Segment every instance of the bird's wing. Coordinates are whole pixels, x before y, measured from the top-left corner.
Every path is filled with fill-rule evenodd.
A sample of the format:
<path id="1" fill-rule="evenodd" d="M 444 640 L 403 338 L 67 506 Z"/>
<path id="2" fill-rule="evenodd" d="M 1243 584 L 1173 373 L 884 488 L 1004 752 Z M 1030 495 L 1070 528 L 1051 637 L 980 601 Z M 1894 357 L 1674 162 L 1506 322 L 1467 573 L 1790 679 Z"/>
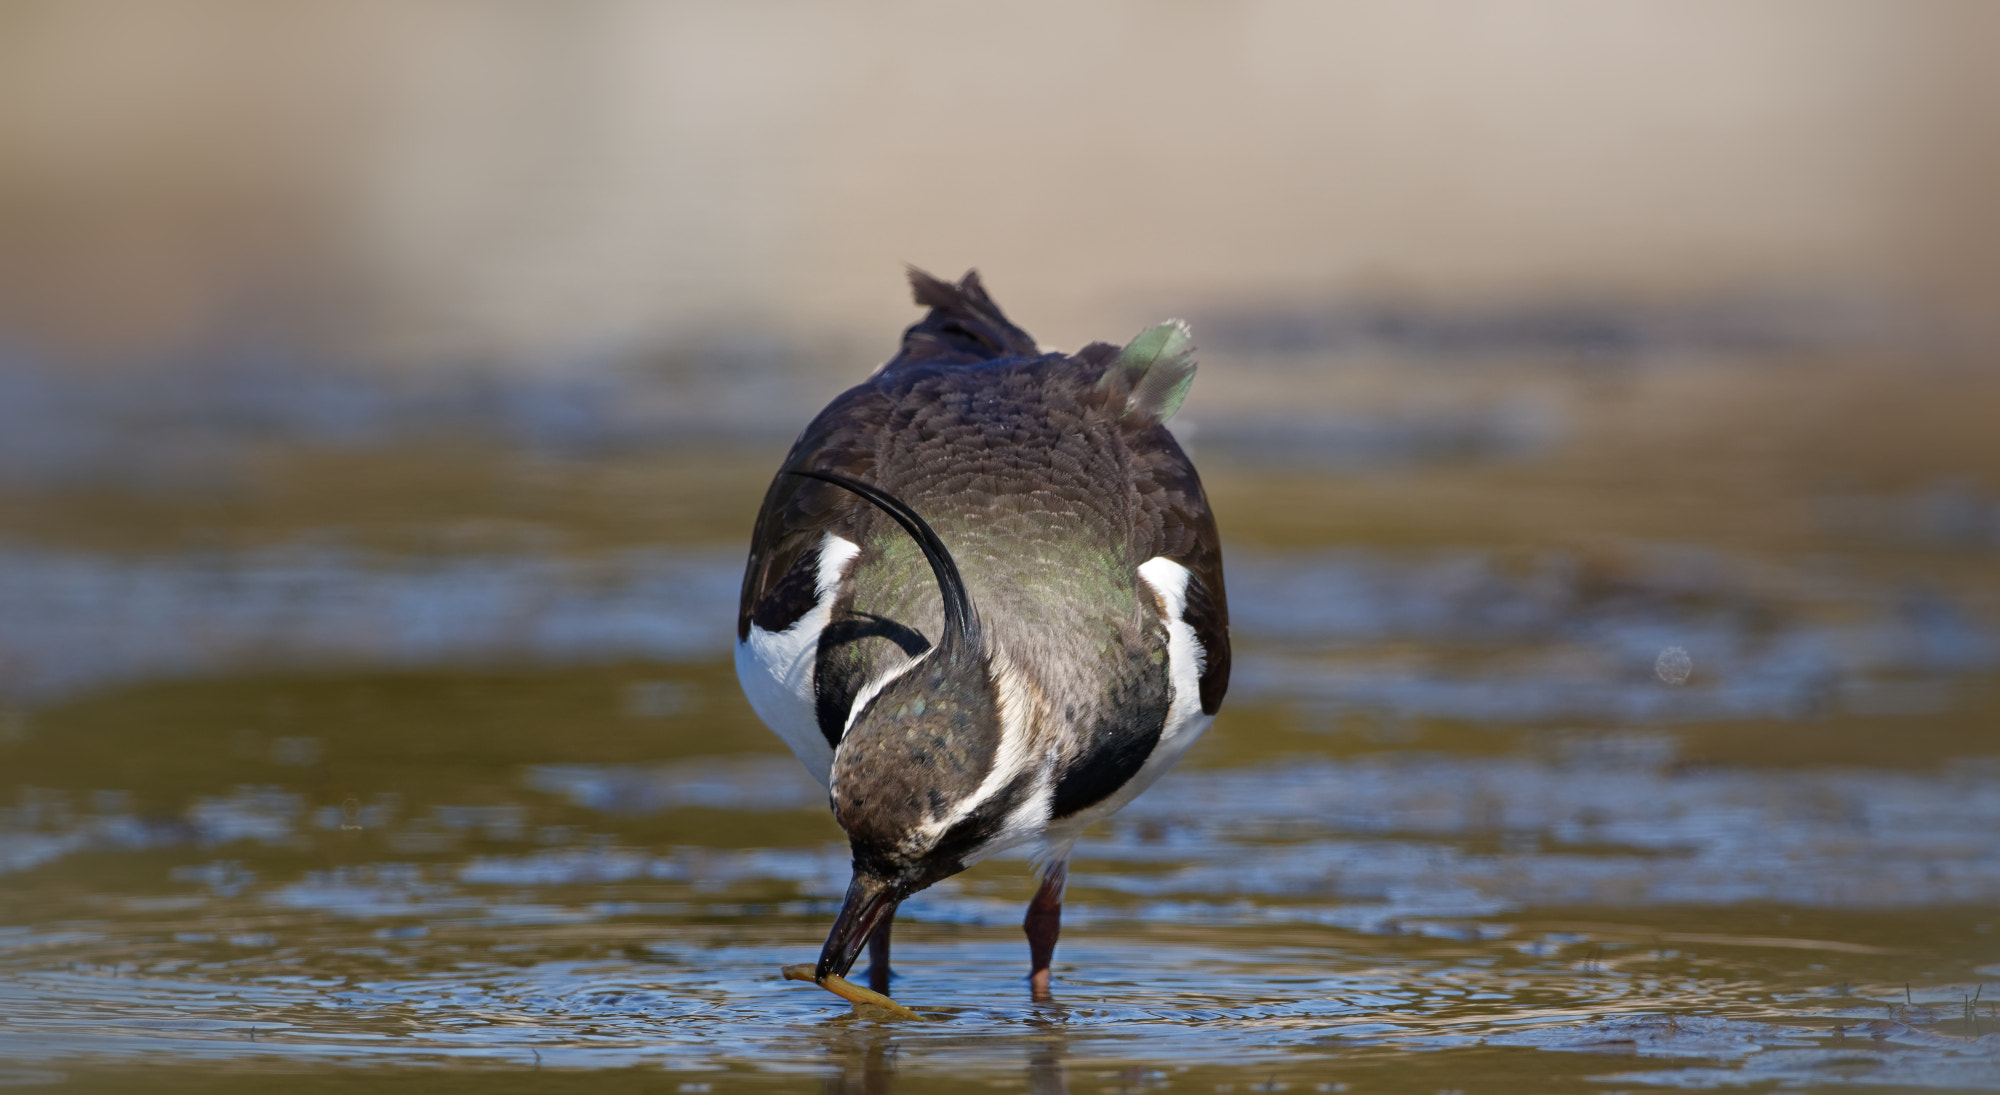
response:
<path id="1" fill-rule="evenodd" d="M 851 538 L 855 512 L 852 494 L 826 483 L 781 472 L 772 479 L 756 522 L 739 603 L 738 640 L 747 639 L 753 626 L 768 631 L 784 631 L 807 613 L 817 601 L 817 560 L 828 533 Z M 863 436 L 866 404 L 881 397 L 865 385 L 843 394 L 810 424 L 795 443 L 781 468 L 833 468 L 865 481 L 873 469 L 872 445 Z"/>
<path id="2" fill-rule="evenodd" d="M 1140 517 L 1134 528 L 1135 555 L 1144 561 L 1165 558 L 1188 571 L 1181 616 L 1202 648 L 1203 666 L 1200 676 L 1201 710 L 1212 716 L 1219 708 L 1227 688 L 1231 662 L 1228 614 L 1219 536 L 1199 477 L 1173 437 L 1161 426 L 1151 428 L 1154 435 L 1132 446 L 1133 482 Z"/>
<path id="3" fill-rule="evenodd" d="M 1194 373 L 1191 348 L 1183 325 L 1171 324 L 1147 332 L 1125 349 L 1096 343 L 1071 356 L 1071 374 L 1117 425 L 1129 488 L 1127 557 L 1131 562 L 1135 584 L 1155 596 L 1164 628 L 1125 653 L 1138 659 L 1109 669 L 1112 688 L 1096 718 L 1072 731 L 1057 767 L 1051 815 L 1074 829 L 1115 810 L 1161 775 L 1201 734 L 1221 704 L 1230 672 L 1230 650 L 1219 538 L 1199 476 L 1163 422 L 1178 406 Z"/>
<path id="4" fill-rule="evenodd" d="M 853 495 L 831 484 L 779 471 L 769 487 L 754 530 L 739 602 L 737 657 L 738 676 L 756 712 L 822 781 L 829 779 L 833 753 L 856 692 L 864 681 L 828 681 L 819 669 L 821 640 L 836 614 L 862 540 Z M 782 468 L 836 468 L 863 480 L 873 477 L 873 448 L 865 422 L 879 393 L 865 384 L 840 396 L 807 427 L 789 453 Z"/>
<path id="5" fill-rule="evenodd" d="M 1203 659 L 1199 688 L 1202 713 L 1214 715 L 1226 693 L 1231 661 L 1227 609 L 1219 535 L 1197 470 L 1164 424 L 1179 408 L 1195 372 L 1192 342 L 1185 324 L 1173 320 L 1142 333 L 1122 350 L 1098 343 L 1079 351 L 1077 359 L 1103 363 L 1097 386 L 1106 393 L 1119 420 L 1129 456 L 1136 509 L 1133 531 L 1133 555 L 1142 565 L 1163 558 L 1188 572 L 1181 596 L 1181 620 L 1191 628 Z"/>

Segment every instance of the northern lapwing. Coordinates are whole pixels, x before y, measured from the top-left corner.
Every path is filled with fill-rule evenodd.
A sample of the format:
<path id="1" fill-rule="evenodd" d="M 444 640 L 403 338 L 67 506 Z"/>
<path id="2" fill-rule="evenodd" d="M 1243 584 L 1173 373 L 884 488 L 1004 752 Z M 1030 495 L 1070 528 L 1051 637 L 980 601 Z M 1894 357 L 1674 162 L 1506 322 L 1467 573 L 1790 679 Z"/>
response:
<path id="1" fill-rule="evenodd" d="M 890 923 L 901 900 L 1003 849 L 1035 845 L 1043 874 L 1026 916 L 1033 997 L 1046 1000 L 1070 850 L 1086 826 L 1113 813 L 1160 777 L 1208 727 L 1224 696 L 1231 662 L 1219 537 L 1196 470 L 1165 425 L 1187 394 L 1195 369 L 1189 330 L 1178 320 L 1146 330 L 1124 347 L 1095 342 L 1072 354 L 1044 352 L 989 299 L 974 271 L 955 285 L 912 269 L 915 299 L 929 314 L 906 330 L 897 356 L 825 408 L 802 432 L 768 490 L 756 522 L 740 602 L 735 665 L 752 707 L 829 790 L 833 813 L 851 841 L 853 876 L 813 977 L 845 976 L 868 943 L 872 988 L 887 992 Z"/>

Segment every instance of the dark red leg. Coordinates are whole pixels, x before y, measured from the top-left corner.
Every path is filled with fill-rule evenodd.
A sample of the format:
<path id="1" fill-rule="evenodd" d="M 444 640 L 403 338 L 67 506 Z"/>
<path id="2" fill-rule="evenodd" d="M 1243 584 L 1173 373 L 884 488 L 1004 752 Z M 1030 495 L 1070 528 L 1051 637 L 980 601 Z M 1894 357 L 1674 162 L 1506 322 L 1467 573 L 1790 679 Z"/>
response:
<path id="1" fill-rule="evenodd" d="M 869 938 L 869 987 L 877 993 L 888 994 L 891 974 L 890 967 L 890 941 L 893 918 L 892 914 L 882 921 Z"/>
<path id="2" fill-rule="evenodd" d="M 1042 1002 L 1050 1000 L 1050 968 L 1053 954 L 1060 932 L 1061 902 L 1066 882 L 1067 862 L 1062 860 L 1053 863 L 1045 875 L 1041 886 L 1029 905 L 1023 924 L 1030 946 L 1031 958 L 1030 988 L 1033 1001 Z"/>

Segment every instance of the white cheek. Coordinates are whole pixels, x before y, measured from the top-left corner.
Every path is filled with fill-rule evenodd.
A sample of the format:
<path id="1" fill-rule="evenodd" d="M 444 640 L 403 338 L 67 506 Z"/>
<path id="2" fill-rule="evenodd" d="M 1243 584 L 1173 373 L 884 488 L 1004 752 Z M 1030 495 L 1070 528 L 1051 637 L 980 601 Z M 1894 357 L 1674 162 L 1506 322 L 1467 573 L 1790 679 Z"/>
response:
<path id="1" fill-rule="evenodd" d="M 842 738 L 843 742 L 859 715 L 884 687 L 914 667 L 928 656 L 929 650 L 917 656 L 889 669 L 867 683 L 857 692 L 843 725 Z"/>

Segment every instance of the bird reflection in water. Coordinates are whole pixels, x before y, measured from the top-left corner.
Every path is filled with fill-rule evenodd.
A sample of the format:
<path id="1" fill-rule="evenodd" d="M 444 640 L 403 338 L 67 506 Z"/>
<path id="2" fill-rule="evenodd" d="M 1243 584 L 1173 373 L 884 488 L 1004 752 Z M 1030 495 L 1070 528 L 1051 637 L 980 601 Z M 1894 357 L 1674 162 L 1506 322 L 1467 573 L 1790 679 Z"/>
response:
<path id="1" fill-rule="evenodd" d="M 821 1089 L 827 1095 L 884 1095 L 898 1088 L 897 1058 L 908 1033 L 892 1025 L 840 1023 L 841 1029 L 827 1043 L 828 1072 Z M 1055 1023 L 1034 1020 L 1032 1034 L 1009 1043 L 1026 1052 L 1022 1066 L 1029 1095 L 1069 1095 L 1067 1068 L 1069 1050 L 1067 1034 Z M 921 1095 L 925 1092 L 952 1090 L 957 1084 L 952 1076 L 932 1073 L 908 1077 L 903 1095 Z"/>

